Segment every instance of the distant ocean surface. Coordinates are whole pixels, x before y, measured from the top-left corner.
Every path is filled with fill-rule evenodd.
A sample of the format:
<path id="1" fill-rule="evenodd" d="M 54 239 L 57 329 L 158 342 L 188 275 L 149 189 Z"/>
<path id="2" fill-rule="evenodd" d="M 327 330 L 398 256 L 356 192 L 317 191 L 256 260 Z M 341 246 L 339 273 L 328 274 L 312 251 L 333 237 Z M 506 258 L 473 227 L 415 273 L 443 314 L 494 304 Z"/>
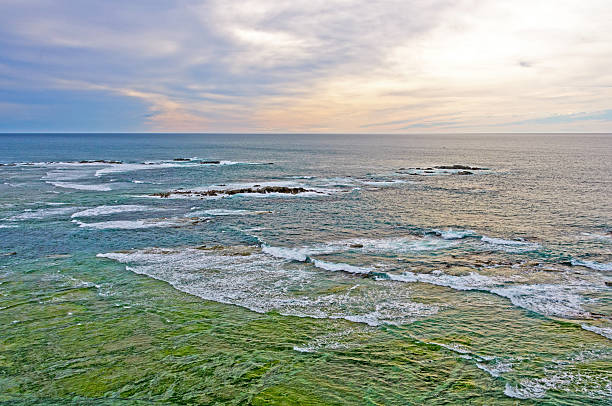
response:
<path id="1" fill-rule="evenodd" d="M 0 135 L 0 399 L 7 404 L 56 403 L 111 404 L 125 398 L 130 405 L 151 402 L 175 404 L 514 404 L 612 404 L 612 136 L 587 134 L 533 135 L 293 135 L 69 134 L 13 135 Z"/>

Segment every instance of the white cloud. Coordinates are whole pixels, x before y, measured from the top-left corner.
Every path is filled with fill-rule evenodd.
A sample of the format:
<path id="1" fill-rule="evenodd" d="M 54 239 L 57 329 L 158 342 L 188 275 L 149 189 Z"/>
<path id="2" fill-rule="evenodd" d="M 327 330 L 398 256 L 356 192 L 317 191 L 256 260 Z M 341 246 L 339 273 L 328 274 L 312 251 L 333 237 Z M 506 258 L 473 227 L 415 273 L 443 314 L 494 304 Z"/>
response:
<path id="1" fill-rule="evenodd" d="M 19 72 L 48 87 L 85 84 L 146 102 L 152 111 L 143 129 L 210 131 L 371 131 L 373 123 L 378 131 L 502 131 L 519 127 L 503 124 L 577 112 L 610 110 L 612 97 L 612 8 L 607 0 L 552 0 L 500 2 L 495 0 L 374 1 L 356 0 L 223 0 L 156 3 L 144 2 L 114 2 L 29 1 L 0 3 L 6 12 L 0 15 L 0 45 L 8 50 L 9 58 L 0 68 L 9 71 L 15 87 L 19 85 Z M 578 123 L 531 122 L 533 129 L 555 131 L 589 129 L 602 131 L 609 123 L 601 120 L 582 120 Z"/>

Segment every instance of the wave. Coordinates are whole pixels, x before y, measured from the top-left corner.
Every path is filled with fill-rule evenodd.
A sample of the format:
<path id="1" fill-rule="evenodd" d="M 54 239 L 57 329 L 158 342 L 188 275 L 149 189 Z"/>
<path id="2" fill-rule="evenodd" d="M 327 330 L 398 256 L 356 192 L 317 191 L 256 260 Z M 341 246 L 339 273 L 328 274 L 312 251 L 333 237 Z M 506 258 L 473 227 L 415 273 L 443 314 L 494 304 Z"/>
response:
<path id="1" fill-rule="evenodd" d="M 408 181 L 399 179 L 385 180 L 361 180 L 360 178 L 359 182 L 365 185 L 374 186 L 391 186 L 401 184 L 409 183 Z"/>
<path id="2" fill-rule="evenodd" d="M 219 216 L 243 216 L 254 215 L 269 214 L 273 212 L 269 211 L 254 211 L 238 209 L 237 210 L 223 209 L 208 209 L 210 210 L 197 211 L 188 213 L 184 216 L 198 216 L 202 215 Z"/>
<path id="3" fill-rule="evenodd" d="M 279 247 L 262 244 L 262 251 L 278 258 L 282 258 L 290 260 L 303 262 L 309 260 L 311 256 L 318 255 L 332 254 L 350 251 L 356 251 L 364 253 L 394 253 L 398 254 L 425 251 L 439 250 L 448 249 L 456 244 L 450 241 L 428 238 L 395 237 L 395 238 L 372 239 L 360 238 L 330 242 L 316 245 L 299 247 Z"/>
<path id="4" fill-rule="evenodd" d="M 71 221 L 82 228 L 89 228 L 98 230 L 113 229 L 128 230 L 154 228 L 175 227 L 194 225 L 207 220 L 205 219 L 197 219 L 171 218 L 166 219 L 150 219 L 128 220 L 119 220 L 91 223 L 86 223 L 76 220 Z"/>
<path id="5" fill-rule="evenodd" d="M 339 271 L 356 274 L 368 274 L 374 270 L 371 268 L 360 267 L 343 263 L 336 263 L 319 260 L 314 259 L 312 262 L 315 267 L 326 270 L 331 271 Z"/>
<path id="6" fill-rule="evenodd" d="M 81 184 L 66 182 L 61 182 L 47 181 L 46 183 L 50 184 L 57 187 L 81 190 L 92 191 L 110 191 L 112 190 L 109 184 Z"/>
<path id="7" fill-rule="evenodd" d="M 514 386 L 507 382 L 503 393 L 509 397 L 519 399 L 527 399 L 540 398 L 544 397 L 546 393 L 546 389 L 540 385 L 536 385 L 530 386 L 525 384 L 521 385 Z"/>
<path id="8" fill-rule="evenodd" d="M 535 399 L 544 397 L 549 390 L 572 393 L 578 393 L 592 399 L 610 399 L 612 395 L 612 390 L 609 379 L 605 374 L 602 375 L 598 369 L 582 368 L 576 364 L 602 359 L 602 354 L 604 359 L 609 357 L 609 350 L 603 353 L 596 351 L 583 351 L 572 359 L 553 360 L 552 364 L 544 368 L 542 377 L 521 379 L 516 385 L 506 383 L 504 394 L 509 397 L 520 399 Z"/>
<path id="9" fill-rule="evenodd" d="M 513 284 L 507 285 L 504 281 L 474 272 L 464 276 L 448 275 L 439 270 L 428 274 L 420 274 L 407 271 L 401 274 L 385 274 L 390 280 L 405 282 L 419 282 L 448 287 L 457 290 L 482 290 L 509 299 L 513 305 L 547 316 L 555 316 L 565 318 L 589 318 L 591 314 L 582 308 L 585 299 L 574 291 L 575 287 L 563 285 L 545 284 Z M 588 290 L 588 287 L 581 287 L 577 289 Z"/>
<path id="10" fill-rule="evenodd" d="M 38 220 L 50 217 L 60 216 L 70 214 L 81 208 L 78 207 L 59 207 L 55 208 L 50 208 L 35 210 L 27 210 L 20 214 L 5 219 L 11 221 L 34 220 Z"/>
<path id="11" fill-rule="evenodd" d="M 590 325 L 586 324 L 582 324 L 581 327 L 585 330 L 598 334 L 608 339 L 612 340 L 612 328 L 600 327 Z"/>
<path id="12" fill-rule="evenodd" d="M 450 240 L 458 239 L 462 239 L 467 237 L 476 236 L 475 232 L 471 230 L 467 230 L 455 229 L 450 228 L 445 230 L 434 229 L 431 231 L 443 239 Z"/>
<path id="13" fill-rule="evenodd" d="M 493 377 L 500 377 L 504 373 L 512 371 L 512 363 L 502 362 L 500 361 L 495 363 L 487 364 L 479 362 L 475 364 L 479 369 L 483 370 L 489 374 Z"/>
<path id="14" fill-rule="evenodd" d="M 410 301 L 410 290 L 391 282 L 362 281 L 365 286 L 355 284 L 353 279 L 340 272 L 323 272 L 314 268 L 289 266 L 285 260 L 272 257 L 253 247 L 229 247 L 204 249 L 195 248 L 138 250 L 127 253 L 113 253 L 97 254 L 101 258 L 108 258 L 125 264 L 128 270 L 167 282 L 177 289 L 204 299 L 241 306 L 259 313 L 275 311 L 282 315 L 317 318 L 343 319 L 374 326 L 386 323 L 393 324 L 405 324 L 435 314 L 438 310 L 437 306 Z"/>
<path id="15" fill-rule="evenodd" d="M 71 215 L 72 218 L 85 217 L 92 217 L 128 212 L 158 211 L 163 210 L 163 209 L 148 206 L 136 205 L 122 205 L 108 206 L 104 205 L 80 211 Z"/>
<path id="16" fill-rule="evenodd" d="M 517 240 L 508 240 L 504 239 L 485 236 L 481 236 L 481 241 L 486 244 L 487 248 L 491 248 L 493 249 L 500 250 L 512 253 L 515 252 L 521 252 L 532 251 L 537 250 L 541 246 L 538 244 L 525 241 Z"/>
<path id="17" fill-rule="evenodd" d="M 574 266 L 581 266 L 589 268 L 594 270 L 601 271 L 612 271 L 612 263 L 600 263 L 593 261 L 580 260 L 572 259 L 570 263 Z"/>

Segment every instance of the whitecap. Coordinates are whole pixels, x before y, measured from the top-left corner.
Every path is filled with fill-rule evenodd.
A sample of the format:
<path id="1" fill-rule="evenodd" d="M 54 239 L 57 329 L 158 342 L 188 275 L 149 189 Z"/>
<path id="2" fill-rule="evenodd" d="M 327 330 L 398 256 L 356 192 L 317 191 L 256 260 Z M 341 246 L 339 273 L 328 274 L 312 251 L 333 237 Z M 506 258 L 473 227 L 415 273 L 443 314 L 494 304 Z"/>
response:
<path id="1" fill-rule="evenodd" d="M 572 259 L 570 263 L 574 266 L 581 266 L 600 271 L 612 271 L 612 263 L 599 263 L 594 261 L 580 260 Z"/>
<path id="2" fill-rule="evenodd" d="M 268 211 L 253 211 L 238 209 L 234 210 L 228 209 L 208 209 L 210 210 L 197 211 L 188 213 L 184 216 L 197 216 L 201 215 L 222 216 L 244 216 L 253 215 L 268 214 L 272 212 Z"/>
<path id="3" fill-rule="evenodd" d="M 466 230 L 454 229 L 450 228 L 445 230 L 434 229 L 433 232 L 437 235 L 446 240 L 462 239 L 471 236 L 475 236 L 474 231 L 470 230 Z"/>
<path id="4" fill-rule="evenodd" d="M 74 212 L 80 209 L 79 207 L 59 207 L 55 208 L 50 208 L 35 210 L 27 210 L 20 214 L 11 217 L 6 220 L 12 221 L 33 220 L 37 220 L 52 217 L 66 215 Z"/>
<path id="5" fill-rule="evenodd" d="M 327 273 L 312 267 L 290 265 L 283 259 L 274 258 L 253 247 L 229 247 L 224 249 L 211 250 L 190 248 L 180 249 L 149 249 L 133 251 L 128 253 L 114 253 L 98 254 L 98 257 L 112 259 L 126 264 L 126 269 L 167 282 L 177 289 L 207 300 L 236 305 L 261 313 L 275 311 L 282 315 L 317 318 L 343 319 L 375 326 L 385 323 L 404 324 L 437 313 L 437 306 L 410 301 L 410 290 L 391 282 L 366 282 L 368 286 L 353 285 L 349 288 L 346 274 L 339 272 Z M 329 291 L 329 284 L 346 288 Z"/>
<path id="6" fill-rule="evenodd" d="M 538 244 L 525 241 L 515 240 L 508 240 L 499 238 L 495 238 L 486 236 L 482 236 L 481 241 L 487 244 L 487 247 L 508 252 L 521 252 L 537 250 L 540 246 Z"/>
<path id="7" fill-rule="evenodd" d="M 586 311 L 581 306 L 586 300 L 574 290 L 588 290 L 587 286 L 572 286 L 548 284 L 517 284 L 505 285 L 504 281 L 474 272 L 463 276 L 448 275 L 440 271 L 435 271 L 430 274 L 415 273 L 407 271 L 401 274 L 387 274 L 388 278 L 395 281 L 408 282 L 419 282 L 448 287 L 457 290 L 480 290 L 492 293 L 510 300 L 513 305 L 547 316 L 555 316 L 567 318 L 585 318 L 591 315 Z"/>
<path id="8" fill-rule="evenodd" d="M 276 257 L 291 260 L 304 262 L 314 255 L 320 255 L 338 253 L 354 250 L 364 253 L 372 253 L 376 254 L 385 253 L 393 253 L 397 254 L 446 249 L 455 245 L 455 242 L 440 239 L 424 238 L 419 239 L 406 237 L 374 239 L 360 238 L 329 242 L 311 246 L 293 247 L 276 247 L 265 244 L 261 245 L 264 252 Z"/>
<path id="9" fill-rule="evenodd" d="M 307 261 L 309 253 L 312 251 L 307 248 L 297 248 L 279 247 L 269 246 L 264 244 L 262 247 L 263 252 L 277 258 L 286 259 L 292 261 L 296 261 L 303 262 Z"/>
<path id="10" fill-rule="evenodd" d="M 88 209 L 72 214 L 71 218 L 84 217 L 92 217 L 113 214 L 128 212 L 160 211 L 165 209 L 162 209 L 148 206 L 136 205 L 117 205 L 111 206 L 104 205 Z"/>
<path id="11" fill-rule="evenodd" d="M 111 188 L 109 184 L 80 184 L 68 182 L 59 182 L 47 181 L 46 183 L 50 184 L 57 187 L 91 191 L 110 191 Z"/>
<path id="12" fill-rule="evenodd" d="M 99 177 L 110 174 L 130 172 L 144 170 L 162 169 L 169 168 L 180 167 L 185 165 L 178 163 L 150 162 L 152 163 L 133 163 L 115 164 L 111 164 L 104 168 L 100 169 L 95 172 L 95 176 Z"/>
<path id="13" fill-rule="evenodd" d="M 581 327 L 585 330 L 598 334 L 608 339 L 612 340 L 612 328 L 607 328 L 594 326 L 586 324 L 582 324 Z"/>
<path id="14" fill-rule="evenodd" d="M 512 370 L 512 364 L 505 362 L 500 361 L 488 364 L 478 362 L 476 365 L 478 368 L 483 370 L 488 373 L 493 377 L 498 377 L 502 374 L 508 372 Z"/>
<path id="15" fill-rule="evenodd" d="M 90 223 L 86 223 L 76 220 L 71 221 L 82 228 L 88 228 L 100 230 L 111 229 L 121 229 L 125 230 L 153 228 L 174 227 L 194 224 L 197 222 L 191 221 L 186 221 L 186 219 L 180 218 L 170 218 L 166 219 L 150 219 L 128 220 L 118 220 Z"/>
<path id="16" fill-rule="evenodd" d="M 368 274 L 374 270 L 371 268 L 360 267 L 343 263 L 335 263 L 316 259 L 312 261 L 314 266 L 325 270 L 332 271 L 339 271 L 351 273 L 356 274 Z"/>
<path id="17" fill-rule="evenodd" d="M 523 399 L 542 398 L 546 393 L 546 389 L 539 385 L 527 386 L 529 385 L 520 385 L 514 386 L 509 383 L 506 383 L 504 394 L 509 397 L 519 399 Z"/>

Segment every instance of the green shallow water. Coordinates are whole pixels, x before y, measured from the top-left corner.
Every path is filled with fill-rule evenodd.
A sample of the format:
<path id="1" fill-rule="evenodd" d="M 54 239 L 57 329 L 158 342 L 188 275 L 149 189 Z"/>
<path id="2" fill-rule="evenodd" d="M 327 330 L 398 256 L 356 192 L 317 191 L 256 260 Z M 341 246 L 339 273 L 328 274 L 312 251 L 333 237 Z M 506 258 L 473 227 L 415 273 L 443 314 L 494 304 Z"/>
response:
<path id="1" fill-rule="evenodd" d="M 505 300 L 480 292 L 461 293 L 442 287 L 414 289 L 414 300 L 433 301 L 443 295 L 449 306 L 433 317 L 404 326 L 369 327 L 343 320 L 314 319 L 255 313 L 242 308 L 202 300 L 173 289 L 168 284 L 128 272 L 121 266 L 78 257 L 41 262 L 34 261 L 2 278 L 2 313 L 3 337 L 0 349 L 0 400 L 9 404 L 52 403 L 122 404 L 121 399 L 154 403 L 255 404 L 516 404 L 518 400 L 504 396 L 505 383 L 525 379 L 544 382 L 570 374 L 584 377 L 548 390 L 543 398 L 520 401 L 541 404 L 608 404 L 605 394 L 612 365 L 612 354 L 607 340 L 583 330 L 574 323 L 551 320 L 510 306 Z M 483 356 L 503 354 L 509 358 L 526 360 L 514 365 L 509 377 L 495 378 L 479 369 L 474 361 L 460 357 L 467 354 Z M 293 347 L 313 346 L 316 352 L 298 352 Z M 461 353 L 431 343 L 455 346 Z M 598 401 L 592 394 L 600 392 L 602 396 Z M 335 341 L 341 341 L 339 349 L 332 346 Z"/>

